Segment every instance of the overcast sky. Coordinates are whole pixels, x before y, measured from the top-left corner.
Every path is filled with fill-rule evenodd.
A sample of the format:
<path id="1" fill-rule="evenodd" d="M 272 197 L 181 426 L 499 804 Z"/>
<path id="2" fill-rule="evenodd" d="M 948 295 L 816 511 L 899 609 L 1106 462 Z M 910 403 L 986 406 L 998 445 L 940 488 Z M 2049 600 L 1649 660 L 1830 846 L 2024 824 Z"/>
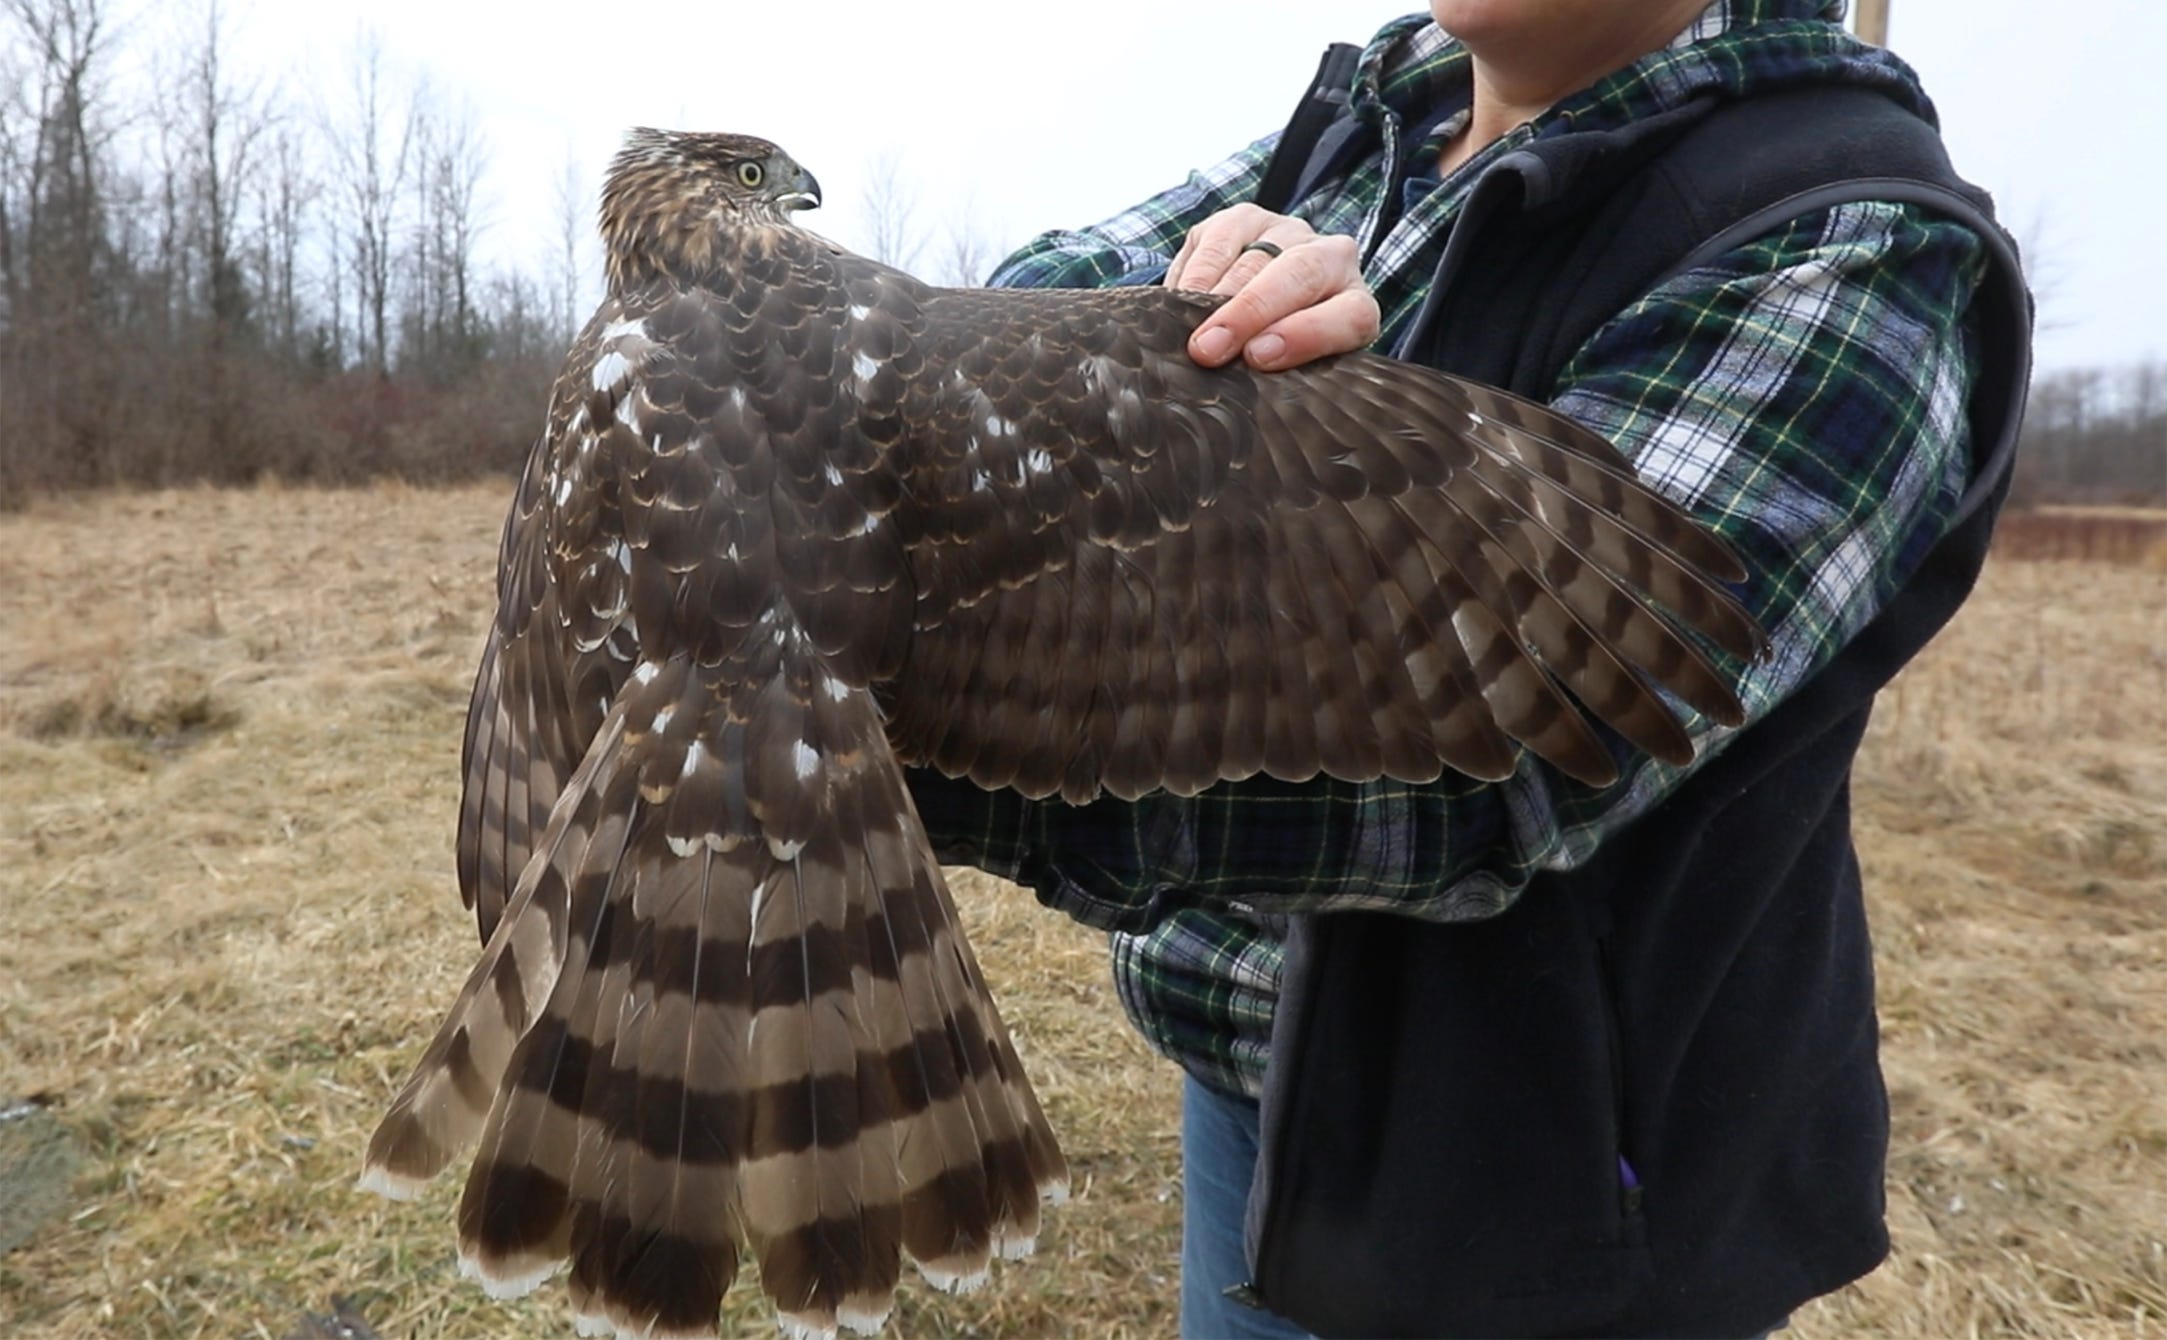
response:
<path id="1" fill-rule="evenodd" d="M 629 4 L 464 0 L 226 0 L 237 60 L 283 79 L 292 98 L 339 102 L 359 33 L 378 33 L 391 79 L 425 75 L 445 105 L 467 103 L 489 148 L 487 253 L 541 270 L 549 253 L 555 186 L 569 154 L 591 187 L 626 125 L 739 130 L 775 139 L 820 177 L 828 203 L 811 224 L 847 243 L 862 243 L 861 191 L 878 156 L 893 155 L 918 194 L 920 227 L 931 234 L 964 215 L 1002 252 L 1046 227 L 1095 221 L 1281 125 L 1328 41 L 1358 41 L 1421 0 L 1100 0 L 1088 5 L 1034 5 L 1008 0 L 931 4 L 837 2 Z M 2157 0 L 2095 0 L 2052 6 L 2009 0 L 1892 0 L 1891 46 L 1923 72 L 1960 170 L 1995 193 L 2004 220 L 2044 258 L 2042 365 L 2114 364 L 2167 353 L 2153 315 L 2167 300 L 2167 267 L 2152 240 L 2167 212 L 2167 119 L 2152 88 L 2167 40 L 2167 5 Z"/>

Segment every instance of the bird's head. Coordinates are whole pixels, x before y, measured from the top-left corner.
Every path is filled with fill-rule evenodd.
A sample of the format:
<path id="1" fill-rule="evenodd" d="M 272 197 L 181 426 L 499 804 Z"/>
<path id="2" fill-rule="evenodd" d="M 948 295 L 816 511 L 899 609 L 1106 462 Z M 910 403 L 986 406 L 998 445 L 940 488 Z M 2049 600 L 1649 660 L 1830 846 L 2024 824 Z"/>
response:
<path id="1" fill-rule="evenodd" d="M 743 228 L 785 225 L 791 212 L 820 205 L 818 181 L 772 142 L 750 136 L 637 128 L 630 131 L 606 174 L 601 197 L 600 222 L 613 287 L 647 271 L 701 272 L 710 269 L 728 236 Z"/>

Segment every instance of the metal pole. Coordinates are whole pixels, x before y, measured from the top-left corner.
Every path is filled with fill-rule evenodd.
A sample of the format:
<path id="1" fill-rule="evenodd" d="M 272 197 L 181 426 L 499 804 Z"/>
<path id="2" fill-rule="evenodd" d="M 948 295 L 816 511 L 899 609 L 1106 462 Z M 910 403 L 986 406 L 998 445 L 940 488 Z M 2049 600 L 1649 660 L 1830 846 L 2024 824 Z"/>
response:
<path id="1" fill-rule="evenodd" d="M 1883 47 L 1887 46 L 1888 22 L 1892 0 L 1856 0 L 1855 30 L 1858 37 L 1864 42 Z"/>

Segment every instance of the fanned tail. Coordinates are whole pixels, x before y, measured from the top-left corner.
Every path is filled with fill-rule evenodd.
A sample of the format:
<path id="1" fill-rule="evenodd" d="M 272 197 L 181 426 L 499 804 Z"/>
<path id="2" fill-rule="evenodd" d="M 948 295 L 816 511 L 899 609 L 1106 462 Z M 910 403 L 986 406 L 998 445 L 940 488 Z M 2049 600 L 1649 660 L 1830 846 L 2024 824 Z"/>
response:
<path id="1" fill-rule="evenodd" d="M 842 682 L 797 642 L 760 634 L 761 659 L 703 668 L 686 659 L 641 666 L 623 688 L 459 999 L 369 1147 L 368 1184 L 406 1190 L 480 1136 L 459 1214 L 462 1264 L 496 1293 L 524 1292 L 569 1260 L 571 1296 L 585 1328 L 655 1336 L 714 1335 L 720 1300 L 748 1251 L 787 1328 L 803 1334 L 877 1329 L 888 1314 L 905 1252 L 936 1286 L 968 1287 L 985 1276 L 992 1255 L 1024 1255 L 1036 1237 L 1040 1197 L 1065 1192 L 1065 1167 L 967 943 L 866 689 Z"/>

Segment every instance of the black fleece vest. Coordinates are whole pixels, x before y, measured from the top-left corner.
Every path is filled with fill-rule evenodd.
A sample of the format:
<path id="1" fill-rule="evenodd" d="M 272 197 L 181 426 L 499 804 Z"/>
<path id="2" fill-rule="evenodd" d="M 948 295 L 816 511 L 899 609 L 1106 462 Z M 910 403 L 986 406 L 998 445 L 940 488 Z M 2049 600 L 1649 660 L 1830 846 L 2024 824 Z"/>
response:
<path id="1" fill-rule="evenodd" d="M 1438 925 L 1364 912 L 1296 918 L 1276 1021 L 1248 1238 L 1257 1300 L 1323 1335 L 1746 1335 L 1869 1270 L 1886 1254 L 1883 1181 L 1889 1114 L 1878 1062 L 1870 945 L 1849 823 L 1848 778 L 1874 693 L 1948 620 L 1975 580 L 2003 491 L 2028 374 L 2030 308 L 2013 250 L 1982 194 L 1957 179 L 1932 128 L 1878 93 L 1835 85 L 1690 106 L 1613 135 L 1572 135 L 1501 158 L 1470 195 L 1409 350 L 1414 359 L 1547 399 L 1564 362 L 1596 328 L 1665 277 L 1815 209 L 1846 200 L 1913 200 L 1975 229 L 1992 257 L 1973 315 L 1983 367 L 1970 404 L 1975 480 L 1952 529 L 1892 603 L 1821 672 L 1574 872 L 1539 876 L 1510 909 L 1485 923 Z M 1341 146 L 1328 130 L 1302 172 L 1279 171 L 1281 182 L 1314 181 Z"/>

